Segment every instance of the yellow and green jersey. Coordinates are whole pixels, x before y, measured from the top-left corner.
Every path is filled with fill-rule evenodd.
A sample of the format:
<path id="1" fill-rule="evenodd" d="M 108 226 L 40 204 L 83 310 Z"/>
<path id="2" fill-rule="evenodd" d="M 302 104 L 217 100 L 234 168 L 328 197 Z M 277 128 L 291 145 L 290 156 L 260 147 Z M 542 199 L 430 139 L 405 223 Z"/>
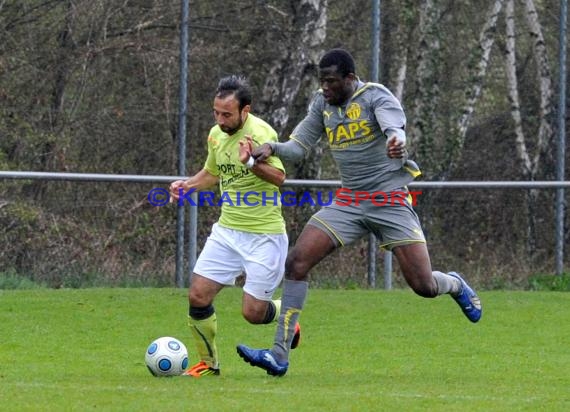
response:
<path id="1" fill-rule="evenodd" d="M 210 131 L 208 139 L 208 156 L 204 166 L 205 170 L 219 178 L 220 199 L 218 203 L 222 205 L 220 218 L 218 222 L 221 226 L 252 233 L 286 233 L 284 220 L 282 215 L 280 195 L 278 187 L 258 177 L 239 160 L 239 142 L 247 135 L 251 136 L 255 147 L 267 142 L 277 142 L 277 133 L 268 123 L 249 113 L 242 128 L 231 136 L 225 133 L 216 125 Z M 272 166 L 284 172 L 283 164 L 279 158 L 272 156 L 266 161 Z"/>

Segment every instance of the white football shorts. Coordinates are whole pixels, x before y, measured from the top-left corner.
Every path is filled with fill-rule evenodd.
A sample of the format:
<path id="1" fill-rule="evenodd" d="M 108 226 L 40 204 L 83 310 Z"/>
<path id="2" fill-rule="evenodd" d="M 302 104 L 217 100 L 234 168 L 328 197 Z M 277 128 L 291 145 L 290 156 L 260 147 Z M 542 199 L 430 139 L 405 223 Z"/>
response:
<path id="1" fill-rule="evenodd" d="M 193 272 L 223 285 L 233 286 L 238 276 L 245 272 L 245 282 L 243 290 L 257 299 L 266 301 L 270 300 L 283 279 L 288 246 L 288 239 L 287 234 L 261 234 L 239 231 L 221 226 L 215 223 L 203 249 L 200 253 Z"/>

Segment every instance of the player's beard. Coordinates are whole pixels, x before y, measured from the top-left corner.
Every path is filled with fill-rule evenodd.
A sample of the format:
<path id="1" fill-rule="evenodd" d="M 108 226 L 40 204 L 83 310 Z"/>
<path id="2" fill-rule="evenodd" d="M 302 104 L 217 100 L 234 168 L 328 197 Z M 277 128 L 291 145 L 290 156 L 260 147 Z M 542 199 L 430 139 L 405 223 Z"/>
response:
<path id="1" fill-rule="evenodd" d="M 327 100 L 325 99 L 328 104 L 335 106 L 342 106 L 349 100 L 352 95 L 350 91 L 348 90 L 340 90 L 342 91 L 338 91 L 331 93 Z"/>
<path id="2" fill-rule="evenodd" d="M 325 95 L 325 99 L 328 104 L 335 106 L 344 106 L 352 96 L 356 90 L 357 85 L 354 83 L 348 83 L 342 88 L 337 88 L 333 90 L 328 91 Z"/>
<path id="3" fill-rule="evenodd" d="M 244 122 L 242 116 L 240 115 L 239 123 L 235 126 L 236 127 L 231 128 L 227 126 L 220 126 L 220 129 L 224 132 L 229 135 L 233 135 L 234 134 L 242 128 Z"/>

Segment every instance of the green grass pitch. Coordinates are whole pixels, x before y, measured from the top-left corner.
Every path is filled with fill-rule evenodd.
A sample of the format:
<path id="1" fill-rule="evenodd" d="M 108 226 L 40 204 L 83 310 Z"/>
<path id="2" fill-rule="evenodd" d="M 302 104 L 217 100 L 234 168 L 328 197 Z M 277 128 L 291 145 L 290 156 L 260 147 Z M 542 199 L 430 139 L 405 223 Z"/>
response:
<path id="1" fill-rule="evenodd" d="M 272 342 L 274 325 L 250 325 L 241 318 L 241 289 L 234 288 L 223 290 L 216 301 L 222 376 L 197 379 L 182 377 L 154 379 L 146 369 L 143 356 L 147 345 L 158 336 L 172 335 L 180 339 L 188 346 L 191 364 L 197 360 L 186 322 L 187 308 L 186 291 L 177 289 L 134 289 L 30 290 L 0 291 L 0 411 L 461 411 L 570 411 L 570 294 L 551 292 L 485 292 L 481 294 L 484 310 L 480 324 L 471 324 L 447 295 L 431 300 L 419 298 L 408 290 L 311 290 L 301 320 L 303 335 L 300 347 L 292 352 L 289 372 L 282 378 L 271 377 L 243 362 L 235 352 L 235 344 L 244 343 L 257 347 L 267 346 Z"/>

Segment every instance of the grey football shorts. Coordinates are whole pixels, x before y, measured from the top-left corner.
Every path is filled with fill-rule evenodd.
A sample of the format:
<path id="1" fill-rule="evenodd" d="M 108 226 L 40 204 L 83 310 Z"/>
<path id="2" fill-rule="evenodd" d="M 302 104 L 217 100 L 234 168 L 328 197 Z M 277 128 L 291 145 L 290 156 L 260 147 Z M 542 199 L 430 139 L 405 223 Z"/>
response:
<path id="1" fill-rule="evenodd" d="M 396 246 L 415 243 L 425 243 L 425 238 L 417 215 L 411 206 L 410 199 L 403 196 L 398 197 L 406 199 L 402 202 L 397 198 L 393 201 L 384 202 L 367 200 L 359 201 L 357 206 L 354 200 L 349 203 L 345 198 L 340 199 L 336 197 L 330 205 L 324 207 L 311 217 L 308 223 L 319 228 L 329 235 L 337 247 L 349 245 L 370 232 L 374 233 L 379 241 L 382 249 L 390 250 Z M 401 194 L 405 189 L 393 192 Z"/>

